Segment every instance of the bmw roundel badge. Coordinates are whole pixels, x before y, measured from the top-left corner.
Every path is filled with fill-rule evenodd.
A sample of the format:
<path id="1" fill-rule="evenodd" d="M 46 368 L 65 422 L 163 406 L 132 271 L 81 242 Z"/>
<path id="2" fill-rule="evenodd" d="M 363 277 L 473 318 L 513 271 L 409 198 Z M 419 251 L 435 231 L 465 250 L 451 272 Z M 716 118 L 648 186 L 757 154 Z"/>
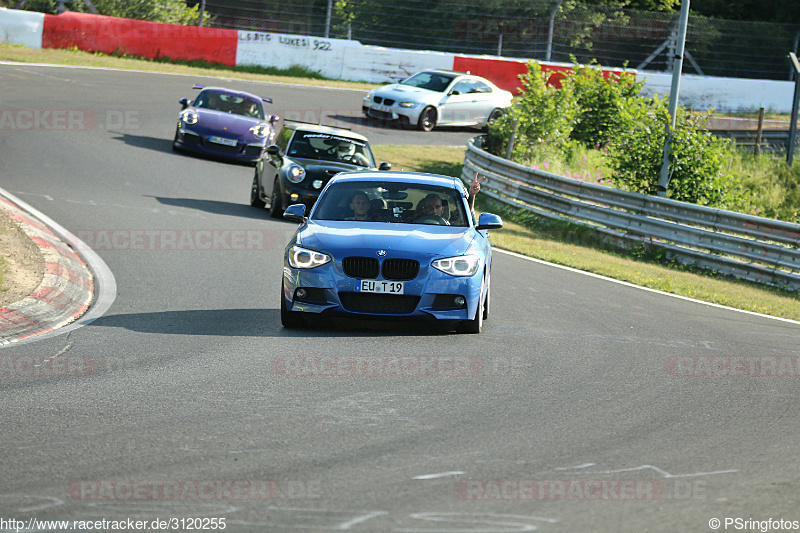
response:
<path id="1" fill-rule="evenodd" d="M 377 255 L 382 257 L 385 256 L 387 252 L 384 250 L 378 250 L 377 253 Z"/>

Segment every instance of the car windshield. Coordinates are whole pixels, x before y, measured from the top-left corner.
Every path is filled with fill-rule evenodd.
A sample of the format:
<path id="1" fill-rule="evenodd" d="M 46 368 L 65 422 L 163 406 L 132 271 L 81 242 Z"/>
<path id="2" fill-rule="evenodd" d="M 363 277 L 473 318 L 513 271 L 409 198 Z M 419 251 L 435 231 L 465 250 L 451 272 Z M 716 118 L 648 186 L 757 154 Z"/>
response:
<path id="1" fill-rule="evenodd" d="M 344 180 L 330 185 L 319 199 L 312 218 L 318 220 L 362 221 L 366 223 L 400 223 L 457 226 L 462 227 L 469 226 L 461 190 L 433 185 L 374 181 L 348 181 Z"/>
<path id="2" fill-rule="evenodd" d="M 265 116 L 263 106 L 260 101 L 241 95 L 207 90 L 200 93 L 197 98 L 193 103 L 194 107 L 208 109 L 228 113 L 246 116 L 263 120 Z"/>
<path id="3" fill-rule="evenodd" d="M 454 78 L 454 76 L 441 73 L 424 71 L 416 74 L 405 80 L 400 84 L 426 89 L 437 92 L 444 92 Z"/>
<path id="4" fill-rule="evenodd" d="M 333 134 L 301 130 L 296 132 L 293 137 L 287 153 L 289 158 L 299 158 L 316 159 L 351 164 L 368 168 L 375 168 L 374 158 L 370 148 L 366 141 Z"/>

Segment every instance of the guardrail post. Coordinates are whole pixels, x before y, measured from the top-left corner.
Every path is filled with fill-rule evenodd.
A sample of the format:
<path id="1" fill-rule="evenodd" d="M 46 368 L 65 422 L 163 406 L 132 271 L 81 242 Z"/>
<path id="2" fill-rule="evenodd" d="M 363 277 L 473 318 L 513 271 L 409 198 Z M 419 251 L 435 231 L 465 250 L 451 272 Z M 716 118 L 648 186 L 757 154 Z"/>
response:
<path id="1" fill-rule="evenodd" d="M 763 130 L 763 125 L 765 109 L 764 107 L 760 107 L 759 113 L 757 131 L 755 142 L 754 153 L 755 157 L 759 155 L 761 147 Z"/>
<path id="2" fill-rule="evenodd" d="M 517 118 L 515 118 L 512 123 L 512 130 L 507 143 L 506 150 L 505 159 L 512 160 L 512 154 L 519 122 Z"/>
<path id="3" fill-rule="evenodd" d="M 787 147 L 787 164 L 792 167 L 797 131 L 798 107 L 798 100 L 800 97 L 800 63 L 794 52 L 790 52 L 789 55 L 795 70 L 795 88 L 793 98 L 790 126 L 789 144 Z"/>

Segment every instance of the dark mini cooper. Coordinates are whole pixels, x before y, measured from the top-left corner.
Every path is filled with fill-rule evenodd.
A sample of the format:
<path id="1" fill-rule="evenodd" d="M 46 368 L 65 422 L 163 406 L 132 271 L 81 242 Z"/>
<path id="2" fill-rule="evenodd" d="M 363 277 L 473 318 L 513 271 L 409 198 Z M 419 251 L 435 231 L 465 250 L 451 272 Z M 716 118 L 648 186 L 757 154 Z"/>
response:
<path id="1" fill-rule="evenodd" d="M 302 203 L 311 208 L 329 179 L 338 173 L 359 170 L 387 170 L 392 167 L 388 162 L 382 162 L 377 167 L 367 138 L 345 129 L 302 123 L 287 122 L 277 137 L 276 144 L 268 147 L 265 156 L 257 162 L 251 189 L 250 205 L 260 208 L 267 207 L 273 217 L 281 217 L 287 205 Z"/>
<path id="2" fill-rule="evenodd" d="M 204 87 L 196 85 L 193 88 L 202 90 L 193 101 L 183 98 L 178 101 L 183 107 L 179 114 L 178 122 L 173 142 L 173 149 L 177 151 L 189 151 L 214 157 L 253 164 L 263 156 L 267 147 L 274 141 L 274 125 L 279 117 L 266 113 L 264 103 L 272 103 L 271 99 L 261 97 L 245 92 L 219 87 Z"/>

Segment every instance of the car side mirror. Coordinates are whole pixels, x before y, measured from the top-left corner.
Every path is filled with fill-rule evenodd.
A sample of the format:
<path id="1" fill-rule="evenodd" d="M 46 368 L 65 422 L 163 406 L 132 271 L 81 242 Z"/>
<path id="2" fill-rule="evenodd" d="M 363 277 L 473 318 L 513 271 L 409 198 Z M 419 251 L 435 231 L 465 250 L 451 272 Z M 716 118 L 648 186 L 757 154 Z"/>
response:
<path id="1" fill-rule="evenodd" d="M 306 220 L 305 213 L 306 206 L 303 204 L 292 204 L 286 208 L 283 217 L 287 220 L 295 222 L 303 224 Z"/>
<path id="2" fill-rule="evenodd" d="M 179 99 L 179 102 L 182 106 L 182 110 L 187 109 L 185 108 L 189 107 L 189 100 L 186 98 L 183 98 Z"/>
<path id="3" fill-rule="evenodd" d="M 476 229 L 481 230 L 498 229 L 502 228 L 503 224 L 501 217 L 497 215 L 490 213 L 481 213 Z"/>
<path id="4" fill-rule="evenodd" d="M 392 167 L 391 163 L 384 161 L 382 161 L 379 166 L 379 170 L 383 171 L 387 171 L 391 169 Z"/>
<path id="5" fill-rule="evenodd" d="M 278 146 L 273 144 L 268 146 L 266 150 L 267 154 L 273 157 L 280 157 L 280 150 Z"/>
<path id="6" fill-rule="evenodd" d="M 456 96 L 462 94 L 458 91 L 454 90 L 449 93 L 449 96 Z"/>

